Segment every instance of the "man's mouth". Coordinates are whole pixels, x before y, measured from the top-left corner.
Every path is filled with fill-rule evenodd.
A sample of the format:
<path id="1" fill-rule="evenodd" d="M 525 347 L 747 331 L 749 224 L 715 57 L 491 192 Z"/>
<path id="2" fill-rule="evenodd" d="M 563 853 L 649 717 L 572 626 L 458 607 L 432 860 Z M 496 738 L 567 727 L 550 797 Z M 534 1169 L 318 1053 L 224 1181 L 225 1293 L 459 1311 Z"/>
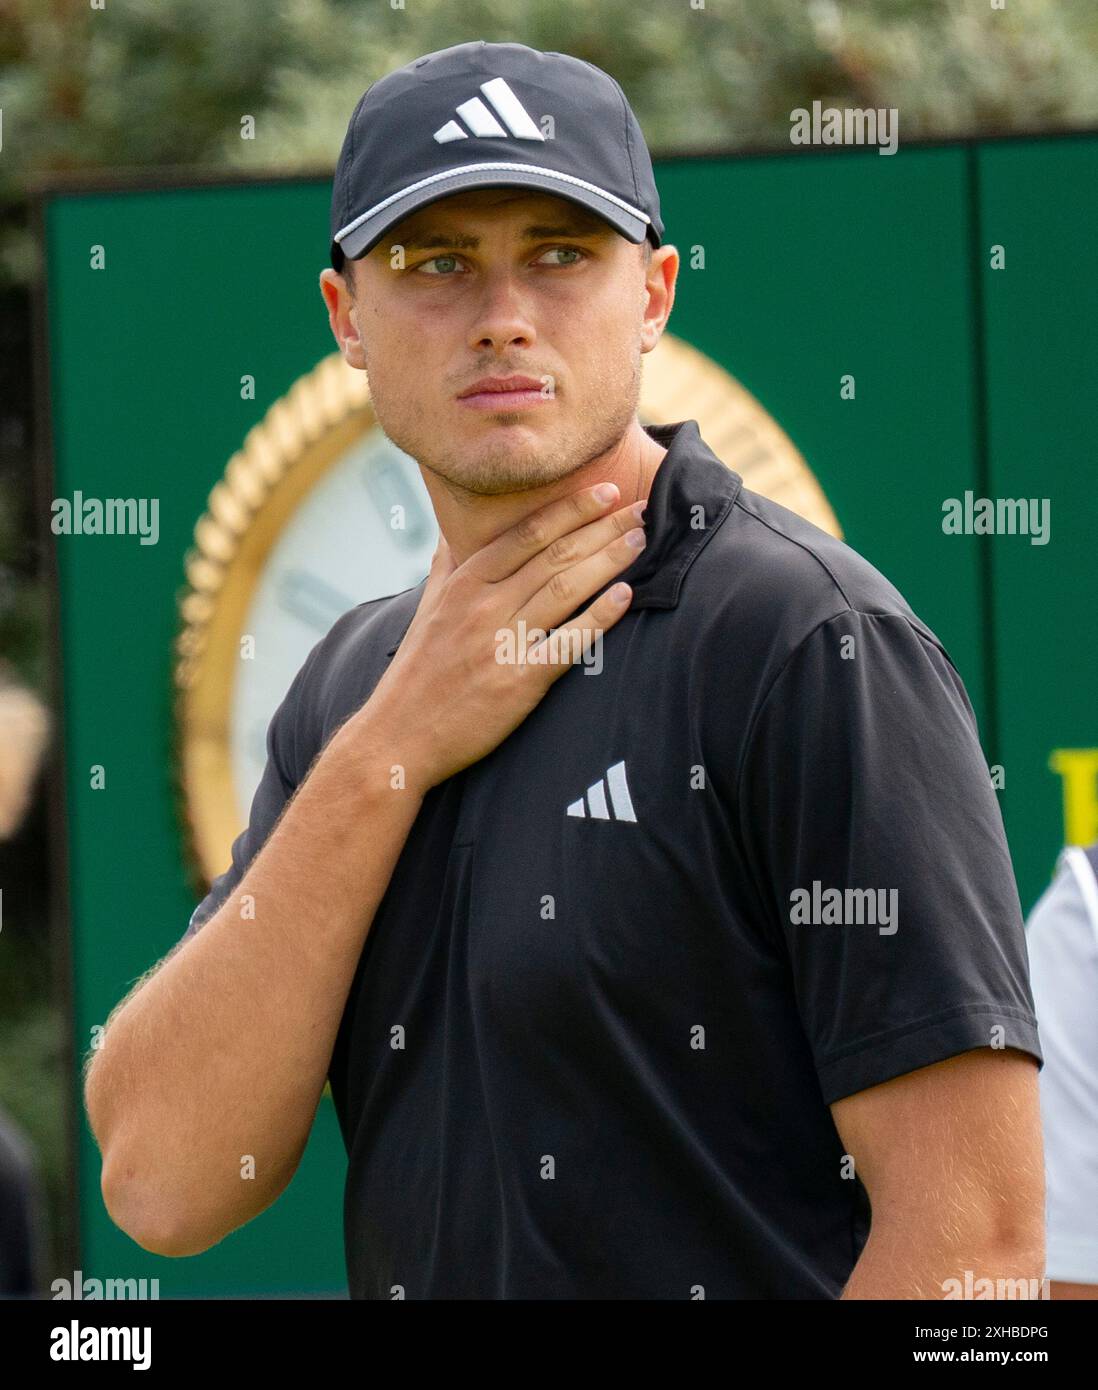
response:
<path id="1" fill-rule="evenodd" d="M 477 410 L 500 411 L 523 409 L 552 400 L 554 395 L 545 392 L 543 382 L 520 374 L 507 377 L 494 377 L 482 378 L 460 393 L 457 399 L 461 404 Z"/>

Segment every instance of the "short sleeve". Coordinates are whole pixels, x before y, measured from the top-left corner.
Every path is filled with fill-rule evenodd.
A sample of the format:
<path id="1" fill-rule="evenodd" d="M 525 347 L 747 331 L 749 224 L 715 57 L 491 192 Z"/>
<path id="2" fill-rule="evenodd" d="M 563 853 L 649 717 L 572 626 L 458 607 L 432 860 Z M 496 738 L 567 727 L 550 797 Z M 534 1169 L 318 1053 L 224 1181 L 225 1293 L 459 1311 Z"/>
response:
<path id="1" fill-rule="evenodd" d="M 268 725 L 266 740 L 266 761 L 263 773 L 252 801 L 248 823 L 232 844 L 230 866 L 214 880 L 207 894 L 194 910 L 180 944 L 190 939 L 219 909 L 232 893 L 271 834 L 284 808 L 296 789 L 299 778 L 295 729 L 298 721 L 303 692 L 311 666 L 321 644 L 313 648 Z"/>
<path id="2" fill-rule="evenodd" d="M 1033 909 L 1026 927 L 1033 991 L 1046 1061 L 1039 1079 L 1047 1196 L 1047 1276 L 1058 1281 L 1098 1285 L 1098 1008 L 1098 886 L 1082 849 L 1066 850 L 1052 883 Z"/>
<path id="3" fill-rule="evenodd" d="M 796 1000 L 826 1103 L 971 1049 L 986 1046 L 1020 1048 L 1042 1062 L 1029 979 L 1021 910 L 1001 816 L 967 693 L 946 653 L 902 615 L 850 611 L 819 624 L 790 655 L 765 694 L 748 734 L 739 779 L 739 815 L 749 871 L 780 950 L 787 953 Z"/>

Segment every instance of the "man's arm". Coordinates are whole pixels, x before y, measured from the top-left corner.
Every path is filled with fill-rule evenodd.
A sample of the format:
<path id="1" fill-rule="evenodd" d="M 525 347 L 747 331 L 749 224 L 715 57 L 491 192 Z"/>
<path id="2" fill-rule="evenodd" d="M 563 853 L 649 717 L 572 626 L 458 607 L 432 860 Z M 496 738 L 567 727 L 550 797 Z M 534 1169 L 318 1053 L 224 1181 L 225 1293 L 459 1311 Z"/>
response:
<path id="1" fill-rule="evenodd" d="M 968 1270 L 972 1280 L 989 1279 L 1007 1296 L 1040 1296 L 1044 1269 L 1044 1181 L 1036 1059 L 1016 1050 L 974 1049 L 835 1101 L 830 1108 L 843 1142 L 869 1195 L 872 1209 L 871 1232 L 843 1294 L 844 1299 L 944 1299 L 953 1279 L 963 1291 Z M 999 1286 L 996 1280 L 1027 1281 Z"/>
<path id="2" fill-rule="evenodd" d="M 102 1195 L 113 1221 L 147 1249 L 165 1255 L 197 1254 L 269 1206 L 289 1183 L 304 1150 L 323 1088 L 344 1004 L 370 923 L 422 801 L 421 791 L 391 789 L 388 770 L 394 757 L 366 723 L 351 721 L 332 739 L 234 892 L 196 936 L 167 959 L 109 1022 L 103 1044 L 87 1074 L 86 1100 L 89 1120 L 103 1153 Z M 241 1176 L 248 1155 L 254 1162 L 254 1179 Z"/>
<path id="3" fill-rule="evenodd" d="M 903 614 L 848 611 L 817 626 L 788 659 L 760 714 L 741 780 L 741 818 L 760 893 L 791 969 L 792 986 L 823 1094 L 872 1204 L 871 1234 L 846 1290 L 847 1298 L 942 1298 L 944 1280 L 982 1273 L 1043 1278 L 1043 1177 L 1037 1073 L 1041 1052 L 1028 982 L 1024 929 L 1007 841 L 970 702 L 946 652 Z M 820 923 L 792 905 L 815 885 L 840 889 L 840 920 Z M 869 913 L 845 896 L 851 889 L 878 905 Z"/>
<path id="4" fill-rule="evenodd" d="M 609 512 L 618 492 L 601 501 L 591 487 L 542 507 L 456 567 L 443 541 L 409 630 L 369 699 L 331 738 L 224 903 L 192 940 L 168 957 L 112 1016 L 86 1078 L 87 1117 L 103 1155 L 102 1194 L 112 1219 L 146 1249 L 169 1256 L 199 1253 L 268 1207 L 289 1183 L 303 1152 L 323 1088 L 345 1002 L 369 929 L 426 791 L 492 751 L 525 717 L 572 662 L 544 660 L 525 665 L 499 663 L 497 633 L 521 617 L 529 630 L 563 624 L 564 652 L 588 651 L 597 634 L 613 626 L 629 607 L 605 592 L 581 612 L 583 602 L 636 560 L 637 549 L 622 539 L 638 522 L 632 506 Z M 392 766 L 404 769 L 404 789 L 391 786 Z"/>

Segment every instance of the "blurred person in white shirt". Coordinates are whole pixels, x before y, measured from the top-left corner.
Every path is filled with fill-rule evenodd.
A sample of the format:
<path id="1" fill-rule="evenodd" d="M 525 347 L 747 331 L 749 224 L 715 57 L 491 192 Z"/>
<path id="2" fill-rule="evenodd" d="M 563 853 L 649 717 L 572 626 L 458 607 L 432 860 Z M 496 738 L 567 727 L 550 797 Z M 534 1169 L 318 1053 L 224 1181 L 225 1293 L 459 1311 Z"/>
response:
<path id="1" fill-rule="evenodd" d="M 1031 981 L 1045 1063 L 1039 1077 L 1047 1194 L 1047 1273 L 1052 1298 L 1098 1299 L 1098 846 L 1068 848 L 1059 857 L 1052 882 L 1035 905 L 1026 924 Z"/>

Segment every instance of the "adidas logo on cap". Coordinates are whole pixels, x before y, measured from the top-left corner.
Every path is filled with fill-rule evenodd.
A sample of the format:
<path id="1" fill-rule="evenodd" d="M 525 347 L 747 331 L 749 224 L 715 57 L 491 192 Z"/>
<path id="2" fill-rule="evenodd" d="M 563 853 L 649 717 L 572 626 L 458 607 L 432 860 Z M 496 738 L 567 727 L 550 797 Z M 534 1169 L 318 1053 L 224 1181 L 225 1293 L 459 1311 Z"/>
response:
<path id="1" fill-rule="evenodd" d="M 545 137 L 507 83 L 503 78 L 494 78 L 480 85 L 480 90 L 495 109 L 495 115 L 478 96 L 456 106 L 456 113 L 466 124 L 474 136 L 484 138 L 512 136 L 517 139 L 543 141 Z M 434 133 L 434 140 L 440 144 L 469 137 L 467 132 L 456 120 L 450 120 Z"/>

